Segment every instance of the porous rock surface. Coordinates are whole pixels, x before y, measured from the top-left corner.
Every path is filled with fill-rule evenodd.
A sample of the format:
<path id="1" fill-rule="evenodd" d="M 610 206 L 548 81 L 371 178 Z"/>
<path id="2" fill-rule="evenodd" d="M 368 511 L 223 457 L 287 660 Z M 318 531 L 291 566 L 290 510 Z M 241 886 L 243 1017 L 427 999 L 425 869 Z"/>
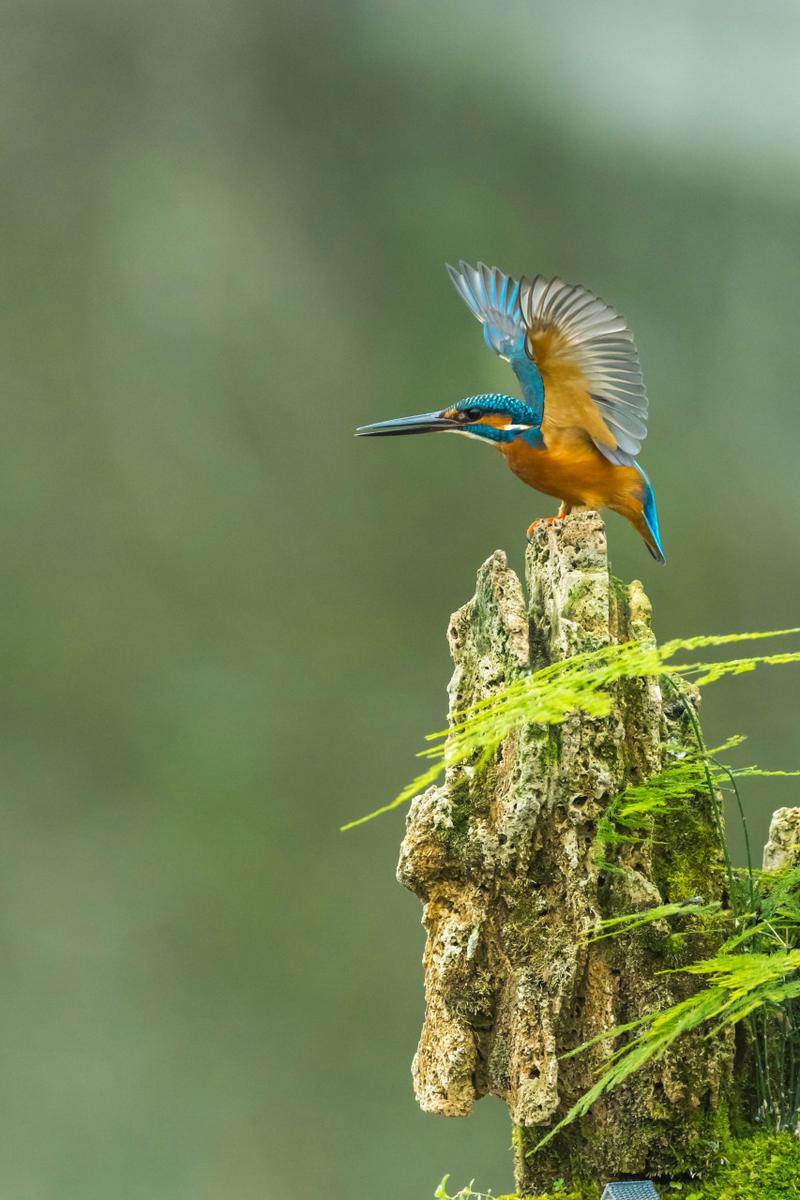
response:
<path id="1" fill-rule="evenodd" d="M 795 867 L 800 865 L 800 807 L 779 808 L 773 814 L 766 843 L 763 852 L 763 870 L 779 870 L 785 867 Z"/>
<path id="2" fill-rule="evenodd" d="M 724 1114 L 720 1103 L 731 1068 L 731 1039 L 685 1038 L 678 1050 L 634 1075 L 535 1155 L 530 1150 L 594 1080 L 594 1071 L 613 1047 L 606 1039 L 591 1051 L 564 1061 L 563 1053 L 614 1026 L 675 1002 L 698 985 L 691 976 L 658 973 L 714 951 L 716 934 L 675 934 L 680 925 L 657 923 L 620 938 L 588 943 L 586 936 L 606 917 L 700 895 L 707 901 L 720 899 L 725 888 L 721 854 L 708 796 L 699 795 L 689 811 L 661 818 L 650 839 L 597 851 L 597 821 L 626 785 L 648 778 L 692 739 L 682 703 L 652 678 L 615 683 L 611 713 L 598 719 L 577 712 L 559 726 L 525 725 L 509 735 L 489 763 L 451 767 L 442 786 L 431 788 L 411 802 L 397 878 L 421 898 L 427 939 L 424 955 L 426 1012 L 412 1071 L 416 1095 L 423 1110 L 451 1116 L 468 1115 L 476 1099 L 490 1092 L 506 1102 L 514 1124 L 519 1194 L 546 1188 L 558 1177 L 673 1174 L 701 1168 L 715 1158 Z M 475 596 L 450 618 L 448 637 L 455 668 L 448 690 L 450 715 L 492 695 L 514 678 L 586 650 L 634 639 L 652 639 L 649 602 L 638 581 L 624 587 L 610 576 L 603 522 L 595 512 L 581 512 L 535 532 L 526 560 L 527 593 L 499 550 L 479 568 Z"/>

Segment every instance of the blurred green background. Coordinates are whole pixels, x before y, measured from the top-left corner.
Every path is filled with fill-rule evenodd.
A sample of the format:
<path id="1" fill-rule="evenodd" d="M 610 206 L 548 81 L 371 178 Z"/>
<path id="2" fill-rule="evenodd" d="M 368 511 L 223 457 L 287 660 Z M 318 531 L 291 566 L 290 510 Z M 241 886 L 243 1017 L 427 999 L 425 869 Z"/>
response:
<path id="1" fill-rule="evenodd" d="M 402 815 L 341 835 L 337 826 L 388 799 L 411 777 L 424 732 L 441 726 L 450 667 L 443 633 L 449 613 L 471 594 L 476 566 L 499 545 L 521 566 L 524 527 L 556 506 L 523 487 L 489 451 L 456 439 L 355 442 L 355 424 L 429 408 L 512 382 L 446 278 L 442 261 L 480 258 L 514 272 L 556 273 L 597 290 L 628 315 L 639 342 L 653 409 L 643 460 L 656 486 L 669 565 L 657 569 L 628 525 L 611 516 L 610 541 L 617 573 L 642 576 L 654 602 L 658 636 L 798 625 L 797 482 L 800 143 L 797 138 L 800 11 L 795 3 L 516 3 L 284 3 L 280 0 L 27 0 L 2 6 L 2 509 L 3 791 L 0 881 L 0 1195 L 18 1200 L 260 1200 L 281 1197 L 429 1197 L 444 1172 L 502 1190 L 512 1182 L 505 1109 L 488 1099 L 464 1122 L 419 1114 L 408 1073 L 422 1014 L 420 904 L 393 881 Z M 710 688 L 704 705 L 709 739 L 748 732 L 743 761 L 798 767 L 794 668 Z M 793 783 L 749 783 L 746 792 L 756 843 L 763 841 L 770 810 L 797 797 Z"/>

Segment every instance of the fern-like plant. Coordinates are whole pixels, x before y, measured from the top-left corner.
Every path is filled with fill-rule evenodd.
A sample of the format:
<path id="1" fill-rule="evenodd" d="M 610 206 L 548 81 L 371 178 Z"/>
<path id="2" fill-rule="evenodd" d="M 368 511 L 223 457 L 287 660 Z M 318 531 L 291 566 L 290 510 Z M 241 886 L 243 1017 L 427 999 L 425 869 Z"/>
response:
<path id="1" fill-rule="evenodd" d="M 695 994 L 662 1011 L 649 1013 L 630 1023 L 613 1028 L 569 1052 L 565 1058 L 579 1054 L 601 1041 L 627 1039 L 608 1059 L 597 1080 L 535 1148 L 534 1153 L 564 1127 L 587 1112 L 595 1101 L 647 1063 L 661 1057 L 682 1035 L 702 1027 L 710 1038 L 725 1027 L 749 1021 L 756 1072 L 757 1120 L 770 1130 L 794 1129 L 800 1112 L 800 1026 L 797 1002 L 800 998 L 800 867 L 772 875 L 756 871 L 746 884 L 752 906 L 735 917 L 737 929 L 713 957 L 682 967 L 683 971 L 704 978 L 704 985 Z M 597 937 L 620 936 L 645 923 L 687 913 L 687 906 L 672 904 L 602 922 Z M 697 916 L 718 915 L 719 906 L 697 906 Z M 743 873 L 736 872 L 741 886 Z"/>
<path id="2" fill-rule="evenodd" d="M 620 680 L 656 676 L 674 682 L 678 677 L 700 688 L 723 678 L 750 672 L 762 665 L 774 665 L 800 662 L 800 651 L 708 661 L 673 662 L 682 653 L 692 653 L 709 648 L 800 633 L 800 629 L 697 637 L 673 640 L 661 646 L 642 641 L 630 641 L 579 654 L 519 678 L 493 696 L 456 715 L 450 727 L 427 736 L 431 745 L 418 754 L 432 764 L 387 804 L 340 827 L 346 831 L 400 806 L 436 781 L 445 768 L 489 757 L 515 728 L 528 723 L 558 725 L 577 710 L 596 717 L 608 715 L 613 704 L 609 688 Z"/>
<path id="3" fill-rule="evenodd" d="M 570 1052 L 577 1055 L 600 1041 L 625 1039 L 602 1068 L 594 1084 L 535 1148 L 533 1153 L 635 1071 L 662 1055 L 688 1032 L 702 1028 L 712 1037 L 724 1027 L 747 1021 L 756 1069 L 757 1119 L 772 1130 L 793 1129 L 800 1113 L 800 869 L 773 876 L 754 871 L 749 854 L 745 871 L 731 865 L 719 808 L 719 790 L 732 788 L 748 840 L 737 780 L 744 776 L 799 774 L 724 765 L 719 756 L 740 743 L 739 737 L 712 752 L 705 749 L 693 708 L 683 696 L 686 681 L 700 688 L 725 677 L 741 675 L 764 665 L 800 663 L 800 650 L 707 661 L 679 657 L 711 648 L 799 633 L 794 630 L 675 639 L 659 647 L 650 642 L 630 642 L 584 653 L 528 674 L 454 718 L 449 728 L 428 736 L 432 744 L 420 753 L 431 764 L 388 804 L 341 827 L 347 830 L 399 806 L 435 781 L 446 768 L 487 760 L 514 729 L 528 723 L 558 725 L 576 710 L 595 717 L 607 715 L 612 705 L 611 687 L 620 680 L 656 676 L 681 699 L 696 736 L 695 753 L 677 752 L 658 775 L 629 789 L 612 801 L 597 828 L 596 861 L 608 867 L 604 854 L 613 843 L 647 838 L 656 814 L 679 806 L 707 786 L 726 858 L 729 882 L 729 908 L 690 901 L 666 905 L 601 922 L 593 937 L 619 937 L 648 922 L 683 916 L 724 920 L 735 929 L 717 955 L 680 968 L 703 979 L 703 986 L 692 996 L 671 1007 L 610 1030 Z"/>

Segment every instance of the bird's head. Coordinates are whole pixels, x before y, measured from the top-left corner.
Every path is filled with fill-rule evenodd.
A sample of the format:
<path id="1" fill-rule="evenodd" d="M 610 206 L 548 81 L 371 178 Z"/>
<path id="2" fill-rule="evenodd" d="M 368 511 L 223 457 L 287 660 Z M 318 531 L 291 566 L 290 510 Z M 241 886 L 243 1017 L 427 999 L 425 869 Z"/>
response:
<path id="1" fill-rule="evenodd" d="M 443 410 L 380 422 L 358 428 L 356 432 L 357 436 L 394 436 L 438 431 L 460 433 L 495 444 L 508 443 L 521 436 L 536 442 L 539 438 L 539 425 L 534 409 L 515 397 L 501 394 L 484 394 L 466 398 Z"/>

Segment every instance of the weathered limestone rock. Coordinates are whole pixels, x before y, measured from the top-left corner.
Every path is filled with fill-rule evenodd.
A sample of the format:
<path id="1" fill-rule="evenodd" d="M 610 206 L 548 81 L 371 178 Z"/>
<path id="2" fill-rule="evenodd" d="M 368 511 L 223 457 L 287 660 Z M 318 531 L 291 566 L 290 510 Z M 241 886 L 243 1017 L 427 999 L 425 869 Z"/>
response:
<path id="1" fill-rule="evenodd" d="M 454 1117 L 468 1114 L 475 1099 L 490 1092 L 506 1101 L 515 1127 L 519 1194 L 545 1189 L 558 1177 L 670 1174 L 700 1169 L 714 1157 L 725 1118 L 724 1094 L 732 1057 L 731 1039 L 685 1038 L 678 1051 L 637 1073 L 534 1156 L 531 1149 L 589 1086 L 610 1045 L 564 1061 L 563 1053 L 617 1024 L 677 1001 L 697 987 L 691 976 L 657 973 L 713 951 L 718 943 L 710 934 L 682 934 L 660 922 L 622 937 L 588 944 L 584 936 L 601 918 L 701 895 L 707 901 L 721 899 L 726 881 L 708 795 L 700 795 L 686 813 L 664 815 L 649 841 L 607 848 L 608 869 L 596 844 L 597 823 L 616 794 L 662 769 L 668 754 L 691 743 L 692 734 L 681 702 L 652 679 L 615 684 L 612 712 L 601 719 L 577 713 L 557 727 L 527 725 L 508 737 L 488 764 L 458 767 L 411 804 L 397 877 L 424 902 L 426 1014 L 412 1075 L 421 1108 Z M 609 576 L 604 526 L 596 512 L 582 512 L 538 531 L 527 553 L 528 598 L 500 550 L 479 569 L 475 597 L 451 617 L 448 636 L 456 669 L 449 687 L 450 714 L 491 695 L 515 677 L 586 650 L 633 639 L 651 639 L 649 603 L 638 581 L 626 588 Z"/>
<path id="2" fill-rule="evenodd" d="M 800 807 L 791 808 L 781 808 L 775 811 L 772 817 L 768 835 L 768 839 L 763 851 L 763 870 L 778 870 L 784 867 L 800 865 Z"/>

